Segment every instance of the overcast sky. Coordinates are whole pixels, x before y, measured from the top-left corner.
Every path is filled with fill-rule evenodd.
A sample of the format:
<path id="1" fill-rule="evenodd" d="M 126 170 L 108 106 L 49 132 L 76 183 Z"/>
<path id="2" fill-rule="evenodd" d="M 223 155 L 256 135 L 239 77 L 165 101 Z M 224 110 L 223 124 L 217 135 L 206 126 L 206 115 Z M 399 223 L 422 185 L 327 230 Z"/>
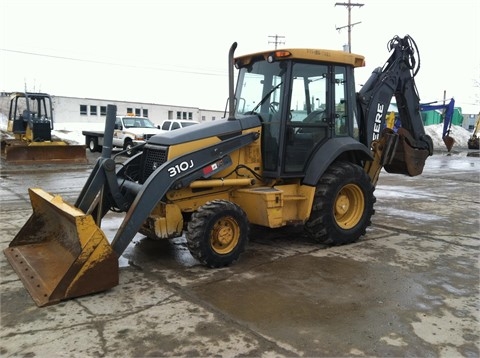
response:
<path id="1" fill-rule="evenodd" d="M 280 47 L 298 47 L 340 49 L 349 41 L 347 29 L 335 30 L 348 24 L 348 9 L 331 0 L 105 0 L 0 0 L 0 91 L 30 90 L 47 92 L 52 95 L 134 101 L 199 107 L 203 109 L 223 110 L 228 96 L 228 50 L 233 42 L 238 42 L 237 55 L 274 48 L 274 36 L 279 35 Z M 415 80 L 423 103 L 442 99 L 445 91 L 447 98 L 453 97 L 465 113 L 479 113 L 480 106 L 480 0 L 351 0 L 357 4 L 365 4 L 351 9 L 352 33 L 352 51 L 366 56 L 366 67 L 356 71 L 357 84 L 364 83 L 375 67 L 382 66 L 388 58 L 387 42 L 396 35 L 402 36 L 409 34 L 416 41 L 420 55 L 420 70 Z"/>

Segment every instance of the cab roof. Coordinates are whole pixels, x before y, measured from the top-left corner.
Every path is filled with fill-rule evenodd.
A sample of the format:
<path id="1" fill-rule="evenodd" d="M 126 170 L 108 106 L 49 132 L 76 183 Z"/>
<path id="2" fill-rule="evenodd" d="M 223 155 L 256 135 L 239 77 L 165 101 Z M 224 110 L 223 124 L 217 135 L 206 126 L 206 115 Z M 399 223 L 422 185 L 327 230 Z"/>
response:
<path id="1" fill-rule="evenodd" d="M 235 58 L 235 63 L 238 68 L 243 67 L 260 58 L 268 61 L 269 57 L 274 61 L 291 60 L 302 60 L 318 62 L 323 62 L 345 64 L 355 67 L 365 67 L 365 58 L 361 55 L 335 50 L 299 48 L 291 48 L 289 49 L 282 49 L 272 50 L 239 56 Z"/>

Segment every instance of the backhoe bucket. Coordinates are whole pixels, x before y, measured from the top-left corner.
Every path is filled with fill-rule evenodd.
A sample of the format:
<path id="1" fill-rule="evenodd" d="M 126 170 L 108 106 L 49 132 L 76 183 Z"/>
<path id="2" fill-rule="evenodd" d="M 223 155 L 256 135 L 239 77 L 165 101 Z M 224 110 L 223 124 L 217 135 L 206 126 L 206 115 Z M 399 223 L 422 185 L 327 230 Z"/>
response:
<path id="1" fill-rule="evenodd" d="M 422 149 L 414 148 L 409 144 L 414 142 L 414 141 L 409 132 L 403 128 L 399 128 L 397 131 L 399 138 L 394 155 L 390 163 L 383 166 L 388 173 L 405 174 L 403 175 L 415 176 L 420 175 L 423 171 L 426 159 L 430 154 L 428 149 Z"/>
<path id="2" fill-rule="evenodd" d="M 443 141 L 446 146 L 448 152 L 450 152 L 455 142 L 454 138 L 450 137 L 447 133 L 447 135 L 443 137 Z"/>
<path id="3" fill-rule="evenodd" d="M 118 258 L 112 249 L 103 232 L 95 223 L 91 215 L 87 215 L 79 209 L 64 202 L 60 196 L 54 196 L 40 189 L 29 189 L 33 213 L 29 219 L 4 252 L 11 265 L 22 281 L 25 287 L 37 305 L 41 307 L 54 304 L 66 299 L 85 295 L 106 290 L 118 285 Z"/>

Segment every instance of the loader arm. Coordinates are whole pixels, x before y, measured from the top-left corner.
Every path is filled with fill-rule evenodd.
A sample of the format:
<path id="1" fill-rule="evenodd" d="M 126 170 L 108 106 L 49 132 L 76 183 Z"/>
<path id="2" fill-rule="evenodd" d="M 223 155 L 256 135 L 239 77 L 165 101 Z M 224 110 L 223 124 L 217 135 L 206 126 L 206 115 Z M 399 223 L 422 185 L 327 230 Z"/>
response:
<path id="1" fill-rule="evenodd" d="M 408 35 L 403 38 L 395 37 L 389 43 L 390 48 L 393 52 L 383 68 L 376 68 L 369 79 L 364 85 L 357 95 L 359 118 L 360 141 L 373 150 L 374 160 L 367 163 L 365 168 L 375 185 L 380 171 L 384 167 L 389 172 L 404 174 L 412 176 L 421 174 L 427 157 L 433 153 L 433 143 L 430 137 L 425 134 L 423 123 L 420 113 L 420 102 L 414 79 L 418 69 L 414 55 L 416 47 L 412 39 Z M 396 133 L 389 129 L 385 129 L 385 119 L 391 100 L 395 95 L 402 127 Z"/>
<path id="2" fill-rule="evenodd" d="M 231 161 L 227 155 L 234 151 L 246 146 L 259 138 L 259 133 L 255 132 L 250 132 L 220 142 L 205 148 L 175 158 L 164 163 L 150 175 L 143 185 L 127 181 L 123 181 L 123 185 L 131 192 L 137 192 L 135 198 L 130 207 L 119 229 L 112 242 L 112 248 L 119 256 L 122 254 L 156 205 L 160 202 L 168 191 L 173 188 L 176 189 L 186 186 L 195 180 L 201 177 L 207 177 L 230 166 Z M 171 170 L 183 163 L 188 163 L 188 169 L 181 172 Z M 204 169 L 212 165 L 215 164 L 215 170 L 204 171 Z M 174 172 L 179 174 L 173 176 Z"/>
<path id="3" fill-rule="evenodd" d="M 455 107 L 455 101 L 452 97 L 447 105 L 444 100 L 442 104 L 437 104 L 438 102 L 432 102 L 420 105 L 421 112 L 422 111 L 443 110 L 443 127 L 442 138 L 449 152 L 453 146 L 455 142 L 453 138 L 449 136 L 450 132 L 454 113 Z"/>
<path id="4" fill-rule="evenodd" d="M 110 158 L 112 150 L 112 142 L 116 112 L 116 106 L 108 104 L 105 131 L 105 140 L 102 153 L 75 203 L 75 207 L 87 214 L 94 214 L 97 226 L 101 227 L 101 219 L 106 212 L 102 206 L 102 202 L 107 196 L 112 199 L 119 210 L 127 213 L 112 242 L 112 248 L 118 256 L 122 254 L 151 212 L 171 188 L 180 189 L 206 174 L 202 170 L 215 162 L 217 170 L 209 170 L 209 176 L 231 165 L 231 161 L 228 156 L 232 152 L 246 146 L 259 138 L 259 132 L 251 132 L 233 137 L 194 152 L 182 155 L 164 163 L 155 170 L 143 184 L 128 180 L 121 168 L 116 174 L 114 160 Z M 174 169 L 181 167 L 187 169 L 179 171 Z"/>
<path id="5" fill-rule="evenodd" d="M 130 205 L 120 192 L 117 182 L 115 170 L 115 161 L 111 158 L 113 145 L 113 137 L 116 118 L 116 106 L 112 105 L 107 105 L 107 116 L 106 116 L 104 141 L 101 155 L 98 159 L 77 200 L 75 206 L 87 214 L 92 214 L 97 207 L 101 208 L 101 202 L 106 194 L 103 189 L 107 186 L 110 194 L 116 205 L 121 211 L 126 211 Z M 97 214 L 95 219 L 97 226 L 100 226 L 101 218 L 104 213 L 97 209 Z"/>

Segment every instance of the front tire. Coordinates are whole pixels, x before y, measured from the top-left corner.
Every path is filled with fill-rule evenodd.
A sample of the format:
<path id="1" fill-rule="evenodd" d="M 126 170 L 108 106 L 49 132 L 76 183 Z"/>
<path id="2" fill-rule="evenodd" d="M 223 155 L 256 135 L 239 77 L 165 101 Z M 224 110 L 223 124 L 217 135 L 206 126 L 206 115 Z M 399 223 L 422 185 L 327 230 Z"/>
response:
<path id="1" fill-rule="evenodd" d="M 332 245 L 340 245 L 355 242 L 366 233 L 366 229 L 371 223 L 371 218 L 374 213 L 373 206 L 376 200 L 373 194 L 374 187 L 367 173 L 358 165 L 348 162 L 336 162 L 331 165 L 320 179 L 316 189 L 311 215 L 305 226 L 306 233 L 319 242 Z"/>
<path id="2" fill-rule="evenodd" d="M 236 261 L 245 249 L 248 239 L 250 227 L 245 213 L 239 206 L 231 202 L 224 200 L 213 200 L 199 207 L 197 211 L 193 213 L 187 227 L 186 237 L 188 247 L 192 256 L 206 266 L 214 268 L 227 266 Z"/>
<path id="3" fill-rule="evenodd" d="M 131 157 L 134 155 L 135 151 L 134 148 L 133 150 L 134 145 L 131 139 L 126 139 L 124 143 L 123 150 L 124 148 L 126 156 Z"/>

